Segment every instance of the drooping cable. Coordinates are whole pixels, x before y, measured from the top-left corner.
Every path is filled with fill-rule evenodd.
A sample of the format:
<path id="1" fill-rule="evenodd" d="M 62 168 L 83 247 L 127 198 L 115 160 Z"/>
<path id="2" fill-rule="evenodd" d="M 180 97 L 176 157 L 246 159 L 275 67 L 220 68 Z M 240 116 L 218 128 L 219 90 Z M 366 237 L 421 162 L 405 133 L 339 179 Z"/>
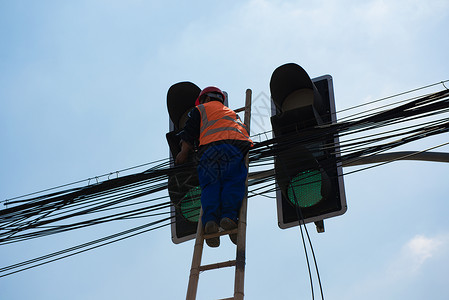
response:
<path id="1" fill-rule="evenodd" d="M 105 175 L 89 178 L 87 186 L 75 186 L 87 180 L 1 201 L 7 208 L 0 210 L 0 245 L 14 243 L 111 222 L 136 220 L 163 216 L 172 204 L 167 201 L 168 195 L 157 195 L 167 190 L 167 177 L 191 166 L 177 166 L 170 169 L 168 158 L 139 166 L 152 166 L 143 172 L 119 177 L 117 173 L 112 172 Z M 269 138 L 267 133 L 259 133 L 260 141 L 249 151 L 250 168 L 270 168 L 276 155 L 281 151 L 301 144 L 313 150 L 317 143 L 335 134 L 344 139 L 339 145 L 337 163 L 352 162 L 371 155 L 375 155 L 424 138 L 449 132 L 449 90 L 442 91 L 403 101 L 393 108 L 385 109 L 386 106 L 376 112 L 371 111 L 335 124 L 324 124 L 315 128 L 311 132 L 303 131 L 276 138 Z M 276 191 L 274 173 L 249 182 L 249 197 L 259 195 L 274 198 L 268 195 Z M 337 144 L 333 142 L 323 145 L 329 149 L 335 148 Z M 286 165 L 297 157 L 286 157 Z M 306 231 L 313 256 L 313 249 L 308 232 Z M 152 221 L 149 224 L 165 219 L 163 218 Z M 393 125 L 399 127 L 386 130 Z M 122 173 L 133 168 L 118 171 Z M 413 122 L 405 127 L 406 122 Z M 356 170 L 343 175 L 355 173 Z"/>

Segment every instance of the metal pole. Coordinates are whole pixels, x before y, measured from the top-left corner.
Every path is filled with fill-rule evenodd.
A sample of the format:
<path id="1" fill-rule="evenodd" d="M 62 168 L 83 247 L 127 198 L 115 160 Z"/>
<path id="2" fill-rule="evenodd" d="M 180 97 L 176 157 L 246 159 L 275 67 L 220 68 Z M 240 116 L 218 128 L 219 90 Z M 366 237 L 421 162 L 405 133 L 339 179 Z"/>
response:
<path id="1" fill-rule="evenodd" d="M 356 160 L 348 162 L 343 162 L 341 167 L 348 167 L 361 165 L 368 164 L 388 162 L 388 163 L 403 160 L 427 161 L 428 162 L 438 162 L 449 163 L 449 153 L 437 152 L 431 152 L 409 151 L 404 151 L 402 152 L 394 152 L 362 157 Z M 249 173 L 248 178 L 251 179 L 258 179 L 266 177 L 275 175 L 274 169 L 269 170 L 261 171 Z"/>
<path id="2" fill-rule="evenodd" d="M 347 162 L 343 162 L 342 166 L 344 167 L 375 163 L 389 162 L 401 160 L 417 160 L 433 162 L 449 162 L 449 153 L 439 152 L 434 152 L 412 151 L 405 151 L 401 152 L 393 152 L 380 154 L 369 156 L 361 157 L 352 161 Z"/>

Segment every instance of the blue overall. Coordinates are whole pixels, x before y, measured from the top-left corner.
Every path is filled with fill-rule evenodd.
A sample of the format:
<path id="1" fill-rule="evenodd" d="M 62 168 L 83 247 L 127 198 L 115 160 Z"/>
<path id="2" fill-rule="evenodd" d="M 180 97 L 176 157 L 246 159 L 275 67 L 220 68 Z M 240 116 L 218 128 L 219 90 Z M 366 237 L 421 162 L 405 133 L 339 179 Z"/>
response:
<path id="1" fill-rule="evenodd" d="M 246 191 L 246 186 L 247 170 L 242 152 L 236 147 L 230 144 L 220 144 L 209 147 L 202 155 L 198 167 L 198 173 L 200 185 L 202 190 L 201 195 L 201 201 L 203 212 L 202 221 L 204 225 L 209 221 L 214 221 L 218 223 L 222 218 L 227 217 L 237 222 L 239 210 Z"/>

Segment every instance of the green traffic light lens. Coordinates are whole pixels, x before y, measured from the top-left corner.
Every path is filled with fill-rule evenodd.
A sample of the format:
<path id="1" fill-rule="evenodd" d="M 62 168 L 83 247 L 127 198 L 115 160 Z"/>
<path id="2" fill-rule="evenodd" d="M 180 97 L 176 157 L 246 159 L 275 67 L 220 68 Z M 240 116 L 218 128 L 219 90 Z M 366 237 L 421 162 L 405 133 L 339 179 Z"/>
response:
<path id="1" fill-rule="evenodd" d="M 321 190 L 322 178 L 321 172 L 318 170 L 309 170 L 302 172 L 298 173 L 290 182 L 287 188 L 287 193 L 288 199 L 292 204 L 297 206 L 299 203 L 299 207 L 310 207 L 316 204 L 322 200 Z"/>
<path id="2" fill-rule="evenodd" d="M 196 186 L 196 187 L 191 188 L 183 198 L 180 203 L 180 207 L 181 213 L 188 221 L 194 222 L 198 222 L 200 213 L 201 203 L 200 199 L 201 197 L 201 190 L 200 186 Z"/>

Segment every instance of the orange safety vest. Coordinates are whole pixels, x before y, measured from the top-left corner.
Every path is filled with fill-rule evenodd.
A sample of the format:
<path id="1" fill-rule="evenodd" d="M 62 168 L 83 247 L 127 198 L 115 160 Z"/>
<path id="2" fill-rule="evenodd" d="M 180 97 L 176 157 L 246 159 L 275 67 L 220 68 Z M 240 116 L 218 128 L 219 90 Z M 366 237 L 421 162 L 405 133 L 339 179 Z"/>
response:
<path id="1" fill-rule="evenodd" d="M 196 106 L 201 115 L 200 137 L 199 138 L 200 146 L 214 142 L 224 140 L 238 140 L 247 141 L 253 144 L 253 143 L 249 136 L 246 126 L 241 121 L 239 117 L 235 112 L 218 101 L 212 101 Z"/>

